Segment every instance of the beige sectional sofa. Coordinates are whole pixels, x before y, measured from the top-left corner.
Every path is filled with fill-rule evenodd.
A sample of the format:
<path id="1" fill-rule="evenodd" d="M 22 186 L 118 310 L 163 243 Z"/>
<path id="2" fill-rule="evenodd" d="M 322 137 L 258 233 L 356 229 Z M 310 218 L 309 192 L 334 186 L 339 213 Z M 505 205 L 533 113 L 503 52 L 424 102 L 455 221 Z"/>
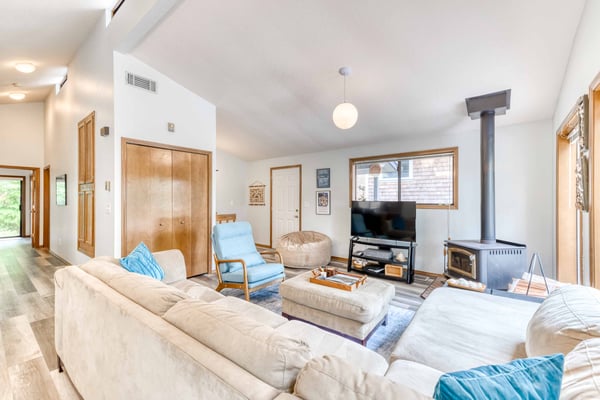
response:
<path id="1" fill-rule="evenodd" d="M 299 321 L 289 321 L 281 316 L 248 302 L 236 298 L 223 296 L 213 290 L 185 279 L 185 267 L 182 254 L 177 250 L 155 253 L 155 258 L 165 271 L 164 282 L 125 271 L 115 259 L 105 258 L 95 259 L 83 265 L 66 267 L 55 274 L 56 296 L 56 350 L 62 366 L 84 399 L 269 399 L 290 397 L 299 374 L 308 364 L 322 362 L 324 356 L 342 360 L 358 372 L 363 371 L 382 380 L 390 365 L 380 355 L 356 343 Z M 405 394 L 404 398 L 428 398 L 388 380 L 387 385 Z M 325 386 L 316 386 L 317 391 L 324 392 L 330 390 Z M 394 391 L 389 391 L 387 398 L 392 398 Z M 359 384 L 356 391 L 365 390 Z"/>
<path id="2" fill-rule="evenodd" d="M 299 321 L 291 321 L 251 303 L 221 294 L 186 279 L 183 257 L 178 250 L 155 253 L 156 259 L 165 271 L 163 282 L 124 271 L 113 258 L 95 259 L 83 265 L 64 268 L 56 273 L 56 349 L 61 362 L 77 389 L 85 399 L 315 399 L 430 399 L 442 373 L 472 368 L 480 365 L 505 363 L 517 358 L 560 352 L 566 354 L 561 399 L 600 398 L 600 292 L 578 286 L 561 288 L 542 304 L 448 288 L 436 289 L 423 304 L 397 344 L 389 363 L 376 353 L 358 344 Z"/>

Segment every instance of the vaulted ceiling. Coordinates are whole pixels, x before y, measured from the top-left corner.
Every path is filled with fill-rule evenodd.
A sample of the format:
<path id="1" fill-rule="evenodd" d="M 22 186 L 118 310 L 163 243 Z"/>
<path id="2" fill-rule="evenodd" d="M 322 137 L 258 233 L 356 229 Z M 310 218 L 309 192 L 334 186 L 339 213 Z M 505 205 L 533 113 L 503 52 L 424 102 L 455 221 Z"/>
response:
<path id="1" fill-rule="evenodd" d="M 182 0 L 131 53 L 217 106 L 217 147 L 245 159 L 254 160 L 400 139 L 405 136 L 447 134 L 477 129 L 466 116 L 463 98 L 512 88 L 512 106 L 508 114 L 497 121 L 499 126 L 548 119 L 552 117 L 585 0 L 514 0 L 492 1 L 470 0 L 345 0 L 318 1 L 268 0 L 255 1 Z M 1 0 L 0 8 L 0 103 L 13 102 L 6 97 L 14 82 L 29 94 L 26 101 L 43 101 L 53 83 L 61 79 L 76 50 L 102 13 L 115 0 L 59 1 L 27 0 Z M 332 109 L 343 99 L 343 80 L 337 71 L 342 66 L 350 66 L 354 72 L 347 80 L 347 99 L 358 107 L 359 119 L 355 127 L 344 131 L 337 129 L 331 119 Z M 25 75 L 14 71 L 14 64 L 20 61 L 31 61 L 39 68 L 33 74 Z"/>

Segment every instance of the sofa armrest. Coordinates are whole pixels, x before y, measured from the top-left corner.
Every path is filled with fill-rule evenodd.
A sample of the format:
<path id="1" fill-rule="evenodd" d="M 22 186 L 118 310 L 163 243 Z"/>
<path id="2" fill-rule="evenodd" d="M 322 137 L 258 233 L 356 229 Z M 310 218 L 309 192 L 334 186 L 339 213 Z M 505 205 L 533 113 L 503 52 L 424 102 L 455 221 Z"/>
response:
<path id="1" fill-rule="evenodd" d="M 164 271 L 165 275 L 162 281 L 168 284 L 178 281 L 187 279 L 187 274 L 184 256 L 179 249 L 172 249 L 170 250 L 160 251 L 152 253 L 158 263 Z"/>

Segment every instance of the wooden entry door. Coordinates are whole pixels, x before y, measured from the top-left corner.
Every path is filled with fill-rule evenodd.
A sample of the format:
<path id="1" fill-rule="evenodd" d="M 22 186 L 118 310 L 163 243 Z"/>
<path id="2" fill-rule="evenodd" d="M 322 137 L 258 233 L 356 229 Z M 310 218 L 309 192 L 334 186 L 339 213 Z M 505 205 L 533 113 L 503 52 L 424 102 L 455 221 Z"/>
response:
<path id="1" fill-rule="evenodd" d="M 208 272 L 211 258 L 210 230 L 211 226 L 210 188 L 211 154 L 207 152 L 123 139 L 123 216 L 122 253 L 127 254 L 142 240 L 152 251 L 158 251 L 176 248 L 182 251 L 185 259 L 188 277 Z"/>
<path id="2" fill-rule="evenodd" d="M 288 233 L 298 231 L 301 229 L 301 168 L 300 164 L 293 166 L 271 168 L 271 247 L 276 247 L 281 236 Z"/>
<path id="3" fill-rule="evenodd" d="M 95 185 L 95 143 L 94 139 L 95 125 L 95 112 L 93 112 L 78 123 L 78 232 L 78 239 L 77 246 L 78 250 L 90 257 L 95 257 L 95 197 L 94 193 Z"/>

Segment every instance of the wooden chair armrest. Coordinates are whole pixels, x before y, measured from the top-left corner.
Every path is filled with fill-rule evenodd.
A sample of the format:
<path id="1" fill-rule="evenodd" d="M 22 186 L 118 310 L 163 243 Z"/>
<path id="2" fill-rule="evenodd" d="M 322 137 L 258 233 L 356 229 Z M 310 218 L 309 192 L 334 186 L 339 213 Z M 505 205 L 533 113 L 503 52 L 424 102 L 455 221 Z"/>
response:
<path id="1" fill-rule="evenodd" d="M 266 249 L 261 251 L 260 250 L 259 254 L 273 254 L 277 255 L 279 259 L 279 263 L 283 264 L 283 260 L 281 254 L 275 249 Z"/>

